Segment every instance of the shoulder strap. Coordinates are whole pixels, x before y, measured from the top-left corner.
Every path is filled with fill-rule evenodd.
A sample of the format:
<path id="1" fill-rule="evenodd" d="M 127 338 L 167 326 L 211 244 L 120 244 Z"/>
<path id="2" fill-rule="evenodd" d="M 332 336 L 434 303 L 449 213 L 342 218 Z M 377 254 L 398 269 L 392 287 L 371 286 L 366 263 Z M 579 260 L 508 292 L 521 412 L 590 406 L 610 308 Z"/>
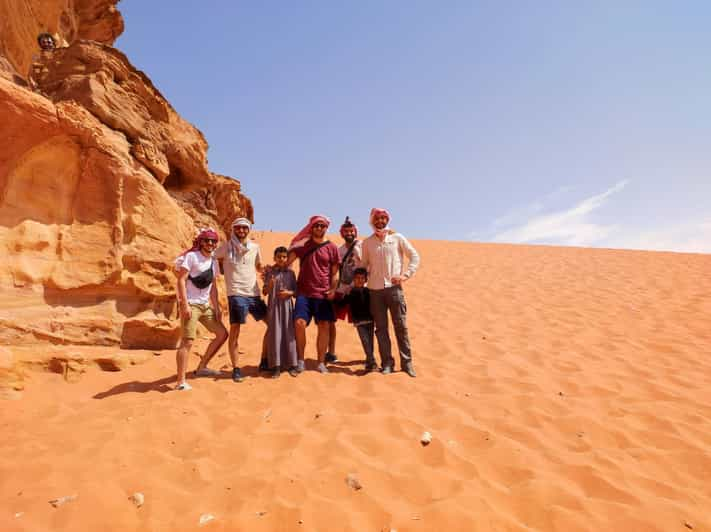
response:
<path id="1" fill-rule="evenodd" d="M 339 283 L 342 276 L 343 269 L 348 259 L 353 252 L 354 249 L 356 244 L 354 243 L 348 250 L 344 256 L 341 262 L 341 264 L 339 268 Z"/>
<path id="2" fill-rule="evenodd" d="M 321 243 L 309 250 L 301 257 L 300 261 L 303 261 L 312 254 L 319 249 L 324 246 L 330 243 L 330 241 L 326 241 Z"/>

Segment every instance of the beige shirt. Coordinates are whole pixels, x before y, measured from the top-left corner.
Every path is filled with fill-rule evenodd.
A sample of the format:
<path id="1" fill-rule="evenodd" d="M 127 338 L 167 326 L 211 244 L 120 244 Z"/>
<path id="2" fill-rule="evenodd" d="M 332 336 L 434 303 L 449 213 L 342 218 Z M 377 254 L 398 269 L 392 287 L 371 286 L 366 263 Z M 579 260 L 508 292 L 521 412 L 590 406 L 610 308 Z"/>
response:
<path id="1" fill-rule="evenodd" d="M 225 278 L 225 283 L 228 296 L 237 296 L 250 297 L 259 296 L 260 292 L 257 280 L 257 265 L 262 265 L 260 246 L 255 242 L 248 240 L 246 244 L 247 251 L 236 255 L 235 260 L 230 258 L 229 249 L 229 241 L 222 243 L 215 252 L 215 258 L 222 261 L 223 270 Z"/>
<path id="2" fill-rule="evenodd" d="M 391 279 L 396 276 L 412 277 L 419 267 L 420 259 L 418 253 L 409 241 L 402 235 L 398 233 L 386 235 L 382 242 L 377 236 L 372 235 L 363 241 L 361 265 L 369 271 L 368 282 L 368 288 L 372 290 L 380 290 L 392 286 Z M 408 258 L 408 265 L 405 269 L 404 257 Z"/>

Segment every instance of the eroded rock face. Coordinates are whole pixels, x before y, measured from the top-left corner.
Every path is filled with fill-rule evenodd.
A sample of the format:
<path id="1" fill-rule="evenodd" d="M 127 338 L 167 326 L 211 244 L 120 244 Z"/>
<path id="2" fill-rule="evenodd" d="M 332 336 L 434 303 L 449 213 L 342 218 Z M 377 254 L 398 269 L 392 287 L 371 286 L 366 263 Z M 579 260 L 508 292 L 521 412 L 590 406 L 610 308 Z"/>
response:
<path id="1" fill-rule="evenodd" d="M 33 56 L 37 54 L 37 34 L 44 32 L 54 35 L 60 45 L 71 43 L 78 39 L 88 39 L 111 45 L 123 31 L 124 26 L 122 17 L 116 6 L 119 0 L 0 0 L 0 55 L 5 57 L 20 76 L 26 77 L 29 71 Z"/>
<path id="2" fill-rule="evenodd" d="M 44 55 L 33 92 L 20 80 L 24 58 L 20 38 L 0 40 L 0 53 L 11 53 L 0 66 L 0 138 L 0 202 L 0 289 L 5 303 L 0 307 L 0 345 L 41 343 L 161 348 L 174 347 L 178 339 L 173 262 L 175 256 L 191 242 L 196 227 L 209 225 L 224 230 L 235 216 L 253 217 L 251 202 L 241 194 L 239 182 L 210 172 L 207 166 L 207 144 L 201 132 L 181 118 L 144 74 L 136 70 L 123 54 L 107 45 L 78 38 L 86 34 L 110 43 L 120 33 L 122 22 L 113 1 L 48 2 L 44 18 L 53 20 L 73 8 L 64 27 L 69 46 Z M 37 2 L 12 2 L 0 0 L 0 15 L 33 10 Z M 21 18 L 25 32 L 36 31 L 36 18 Z"/>

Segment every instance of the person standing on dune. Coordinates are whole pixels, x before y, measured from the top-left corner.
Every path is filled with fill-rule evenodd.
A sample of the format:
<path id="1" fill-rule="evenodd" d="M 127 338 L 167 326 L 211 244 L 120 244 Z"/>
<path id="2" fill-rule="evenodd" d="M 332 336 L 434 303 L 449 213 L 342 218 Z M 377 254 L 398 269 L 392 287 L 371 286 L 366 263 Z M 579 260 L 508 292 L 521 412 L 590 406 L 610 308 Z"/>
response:
<path id="1" fill-rule="evenodd" d="M 390 312 L 399 351 L 401 369 L 411 377 L 416 377 L 412 359 L 410 343 L 406 320 L 407 309 L 403 287 L 404 283 L 413 276 L 419 267 L 420 259 L 418 253 L 409 241 L 402 234 L 389 230 L 390 215 L 386 209 L 372 208 L 370 215 L 370 224 L 374 231 L 372 235 L 363 241 L 361 266 L 368 270 L 368 283 L 371 313 L 375 322 L 375 333 L 380 354 L 383 374 L 393 373 L 394 361 L 391 352 L 391 342 L 388 329 L 388 311 Z M 405 256 L 409 261 L 406 269 L 404 260 Z"/>
<path id="2" fill-rule="evenodd" d="M 178 280 L 177 289 L 182 331 L 181 344 L 176 354 L 177 372 L 177 390 L 190 390 L 191 386 L 186 381 L 186 369 L 188 356 L 197 333 L 197 322 L 201 323 L 216 336 L 210 343 L 195 372 L 195 376 L 216 376 L 221 373 L 206 366 L 228 338 L 228 333 L 222 323 L 217 291 L 214 281 L 218 273 L 218 266 L 212 255 L 218 240 L 218 235 L 213 229 L 209 228 L 200 231 L 191 248 L 179 256 L 175 263 Z"/>
<path id="3" fill-rule="evenodd" d="M 304 362 L 306 339 L 306 328 L 313 317 L 318 327 L 317 342 L 318 371 L 324 374 L 330 372 L 325 364 L 325 355 L 328 348 L 330 323 L 335 321 L 332 301 L 335 295 L 339 262 L 338 248 L 324 237 L 331 220 L 324 216 L 316 215 L 311 217 L 308 223 L 293 239 L 290 246 L 287 267 L 298 257 L 300 266 L 297 282 L 297 298 L 294 312 L 297 349 L 298 354 L 297 371 L 301 373 L 304 369 Z"/>
<path id="4" fill-rule="evenodd" d="M 338 248 L 340 263 L 336 296 L 333 303 L 336 320 L 344 320 L 350 317 L 349 306 L 345 299 L 350 291 L 353 281 L 353 274 L 361 260 L 361 241 L 357 239 L 358 229 L 348 216 L 340 228 L 340 233 L 345 243 Z M 336 321 L 330 323 L 329 348 L 325 358 L 326 363 L 337 362 L 336 349 Z"/>
<path id="5" fill-rule="evenodd" d="M 243 378 L 239 365 L 239 339 L 241 328 L 246 322 L 247 315 L 251 314 L 255 320 L 266 323 L 267 307 L 261 296 L 256 275 L 262 271 L 262 258 L 259 244 L 248 238 L 251 228 L 251 222 L 246 218 L 241 217 L 234 220 L 232 224 L 232 234 L 229 239 L 219 247 L 215 253 L 215 258 L 219 260 L 221 269 L 224 273 L 229 310 L 230 326 L 228 348 L 231 361 L 233 367 L 232 378 L 234 382 L 241 382 Z M 262 341 L 261 356 L 262 360 L 266 360 L 266 331 Z"/>

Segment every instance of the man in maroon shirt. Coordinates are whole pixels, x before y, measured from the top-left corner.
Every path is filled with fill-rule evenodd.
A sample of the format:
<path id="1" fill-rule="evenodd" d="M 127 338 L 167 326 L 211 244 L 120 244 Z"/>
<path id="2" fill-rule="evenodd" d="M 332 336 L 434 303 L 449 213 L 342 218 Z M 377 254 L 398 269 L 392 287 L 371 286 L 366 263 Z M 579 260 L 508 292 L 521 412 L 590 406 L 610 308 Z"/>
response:
<path id="1" fill-rule="evenodd" d="M 298 361 L 297 371 L 302 372 L 304 368 L 304 358 L 306 342 L 306 328 L 313 317 L 318 327 L 317 341 L 318 371 L 325 374 L 328 370 L 325 364 L 325 355 L 328 348 L 330 323 L 335 321 L 335 316 L 331 302 L 335 294 L 339 261 L 338 247 L 325 239 L 326 231 L 331 221 L 325 216 L 316 215 L 311 217 L 308 223 L 292 241 L 290 248 L 288 263 L 290 264 L 298 257 L 300 261 L 300 269 L 297 281 L 297 296 L 294 314 Z"/>

